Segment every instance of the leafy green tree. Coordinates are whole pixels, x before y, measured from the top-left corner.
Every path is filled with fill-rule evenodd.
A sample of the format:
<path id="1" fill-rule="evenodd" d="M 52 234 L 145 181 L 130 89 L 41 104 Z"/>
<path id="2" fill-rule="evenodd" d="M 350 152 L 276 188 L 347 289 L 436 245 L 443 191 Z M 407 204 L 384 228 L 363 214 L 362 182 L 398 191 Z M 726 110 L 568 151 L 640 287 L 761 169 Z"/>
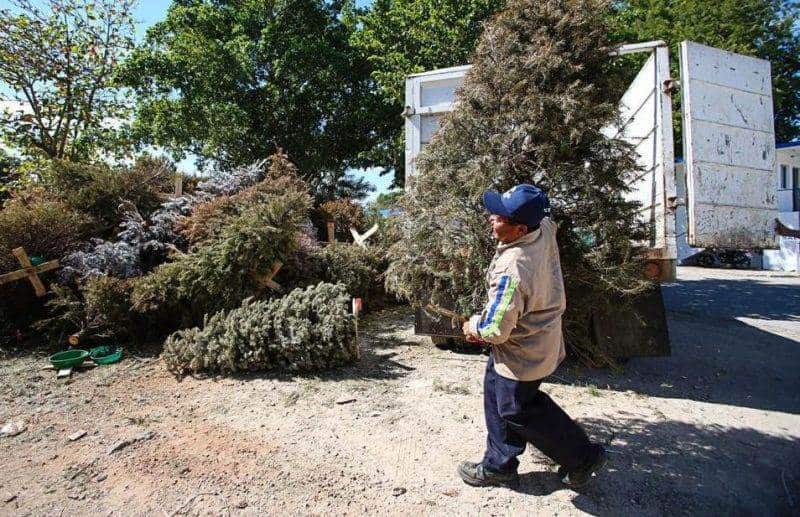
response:
<path id="1" fill-rule="evenodd" d="M 19 164 L 19 160 L 7 154 L 4 150 L 0 149 L 0 204 L 9 197 L 9 190 L 18 177 L 18 174 L 16 168 Z"/>
<path id="2" fill-rule="evenodd" d="M 133 45 L 134 26 L 132 16 L 133 0 L 49 0 L 38 2 L 27 0 L 10 0 L 10 8 L 0 9 L 0 84 L 13 92 L 13 103 L 0 116 L 2 123 L 0 134 L 8 143 L 28 155 L 53 159 L 74 159 L 90 157 L 101 145 L 104 152 L 117 146 L 110 143 L 118 138 L 120 121 L 126 117 L 126 102 L 114 85 L 113 76 L 118 62 Z"/>
<path id="3" fill-rule="evenodd" d="M 403 194 L 403 190 L 392 190 L 394 191 L 384 192 L 379 194 L 373 204 L 376 209 L 387 209 L 396 208 L 399 201 Z"/>
<path id="4" fill-rule="evenodd" d="M 722 0 L 711 2 L 704 0 L 628 0 L 616 4 L 611 20 L 616 38 L 621 41 L 630 42 L 653 40 L 664 40 L 670 45 L 674 77 L 678 77 L 678 44 L 684 39 L 769 60 L 772 68 L 776 139 L 787 141 L 800 137 L 800 13 L 797 2 L 780 0 Z M 680 139 L 680 133 L 676 131 L 676 139 Z"/>
<path id="5" fill-rule="evenodd" d="M 270 155 L 282 147 L 314 186 L 329 190 L 341 180 L 346 168 L 368 165 L 358 158 L 359 153 L 372 147 L 376 137 L 371 120 L 381 110 L 367 62 L 349 42 L 352 26 L 347 20 L 347 6 L 340 1 L 306 0 L 186 0 L 173 2 L 164 20 L 149 28 L 145 41 L 125 64 L 121 77 L 139 95 L 134 131 L 143 143 L 162 145 L 180 157 L 189 151 L 204 160 L 216 160 L 227 166 L 247 163 Z"/>
<path id="6" fill-rule="evenodd" d="M 404 140 L 402 112 L 405 101 L 404 79 L 407 75 L 433 69 L 466 64 L 470 61 L 485 21 L 504 4 L 504 0 L 376 0 L 369 9 L 358 16 L 359 30 L 353 33 L 351 42 L 366 54 L 372 66 L 372 77 L 377 81 L 390 115 L 377 130 L 382 138 L 368 155 L 373 162 L 395 172 L 395 184 L 402 185 L 404 180 Z"/>

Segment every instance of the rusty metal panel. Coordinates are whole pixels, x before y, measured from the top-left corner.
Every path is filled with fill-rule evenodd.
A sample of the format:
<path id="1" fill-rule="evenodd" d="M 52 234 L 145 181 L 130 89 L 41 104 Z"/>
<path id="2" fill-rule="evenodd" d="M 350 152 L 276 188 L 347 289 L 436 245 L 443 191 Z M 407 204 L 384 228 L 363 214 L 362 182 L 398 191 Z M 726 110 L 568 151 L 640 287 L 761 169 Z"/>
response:
<path id="1" fill-rule="evenodd" d="M 660 356 L 670 356 L 671 349 L 665 308 L 660 285 L 656 285 L 653 290 L 637 296 L 633 301 L 619 297 L 616 301 L 595 309 L 592 315 L 592 325 L 596 344 L 608 356 L 614 358 L 622 358 Z"/>
<path id="2" fill-rule="evenodd" d="M 684 149 L 686 164 L 687 190 L 688 244 L 695 247 L 764 248 L 777 247 L 771 222 L 778 216 L 775 188 L 775 143 L 773 118 L 770 62 L 686 41 L 681 44 L 681 77 L 683 100 Z"/>

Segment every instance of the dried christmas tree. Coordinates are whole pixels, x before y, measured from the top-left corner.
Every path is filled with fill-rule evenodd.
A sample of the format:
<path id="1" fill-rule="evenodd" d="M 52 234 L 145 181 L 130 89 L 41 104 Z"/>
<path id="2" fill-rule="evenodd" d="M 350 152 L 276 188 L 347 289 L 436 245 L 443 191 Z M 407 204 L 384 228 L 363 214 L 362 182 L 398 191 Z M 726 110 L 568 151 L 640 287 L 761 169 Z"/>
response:
<path id="1" fill-rule="evenodd" d="M 198 241 L 188 253 L 176 255 L 173 261 L 162 265 L 136 283 L 132 293 L 133 309 L 145 313 L 159 313 L 166 317 L 181 317 L 181 325 L 199 321 L 207 314 L 235 307 L 245 298 L 264 291 L 262 280 L 276 262 L 285 263 L 297 248 L 302 236 L 307 230 L 311 199 L 307 184 L 298 178 L 296 169 L 283 153 L 272 155 L 266 177 L 260 173 L 232 177 L 199 184 L 204 193 L 210 184 L 215 187 L 208 192 L 225 201 L 220 203 L 206 201 L 194 206 L 204 208 L 198 216 L 181 219 L 184 228 Z"/>
<path id="2" fill-rule="evenodd" d="M 301 192 L 310 192 L 310 186 L 302 180 L 296 167 L 281 149 L 269 157 L 269 166 L 263 179 L 255 184 L 240 190 L 232 190 L 204 202 L 196 204 L 189 216 L 181 217 L 176 226 L 177 230 L 184 235 L 190 244 L 195 244 L 219 233 L 226 223 L 243 212 L 247 208 L 264 201 L 270 197 L 279 195 L 289 190 Z"/>
<path id="3" fill-rule="evenodd" d="M 644 228 L 636 222 L 636 204 L 623 200 L 626 184 L 636 172 L 633 150 L 625 143 L 602 136 L 601 129 L 614 120 L 622 84 L 611 61 L 606 16 L 609 3 L 596 0 L 513 0 L 487 26 L 453 112 L 442 118 L 440 131 L 417 159 L 419 175 L 408 182 L 409 188 L 403 203 L 402 239 L 392 249 L 387 285 L 419 306 L 431 302 L 449 306 L 465 314 L 479 310 L 485 300 L 484 274 L 494 249 L 480 195 L 487 189 L 503 191 L 519 183 L 534 183 L 549 193 L 553 218 L 559 225 L 558 236 L 567 294 L 566 337 L 572 350 L 589 363 L 602 362 L 602 353 L 593 346 L 589 326 L 592 308 L 616 295 L 637 293 L 649 288 L 642 274 L 641 249 L 632 244 L 645 238 Z"/>
<path id="4" fill-rule="evenodd" d="M 393 297 L 388 296 L 384 287 L 384 274 L 388 265 L 385 250 L 377 246 L 362 247 L 345 243 L 337 243 L 329 246 L 301 247 L 296 254 L 291 257 L 280 274 L 281 282 L 291 286 L 305 286 L 323 282 L 343 284 L 348 292 L 354 297 L 362 298 L 365 311 L 374 311 L 385 307 Z"/>
<path id="5" fill-rule="evenodd" d="M 295 289 L 286 296 L 266 301 L 245 300 L 240 307 L 229 312 L 220 312 L 206 319 L 202 328 L 192 328 L 176 332 L 166 340 L 162 356 L 170 370 L 179 374 L 192 372 L 225 373 L 262 370 L 303 371 L 317 370 L 353 362 L 359 358 L 353 318 L 349 311 L 350 297 L 342 284 L 321 284 L 303 289 Z"/>
<path id="6" fill-rule="evenodd" d="M 268 274 L 275 262 L 285 262 L 297 247 L 299 238 L 306 222 L 311 205 L 310 194 L 289 189 L 281 195 L 272 196 L 248 208 L 231 220 L 215 235 L 190 252 L 175 256 L 173 261 L 162 265 L 135 283 L 132 296 L 134 310 L 146 313 L 160 313 L 167 317 L 181 317 L 181 324 L 202 320 L 203 315 L 235 307 L 245 298 L 265 290 L 260 280 Z"/>
<path id="7" fill-rule="evenodd" d="M 61 261 L 63 266 L 59 273 L 61 283 L 74 284 L 86 282 L 89 278 L 107 275 L 120 278 L 131 278 L 140 276 L 167 259 L 168 253 L 176 249 L 185 250 L 187 243 L 183 235 L 175 230 L 178 223 L 191 213 L 196 205 L 202 205 L 218 197 L 230 197 L 264 179 L 266 159 L 229 170 L 215 170 L 208 179 L 201 182 L 195 192 L 166 201 L 146 219 L 140 215 L 138 207 L 127 201 L 118 206 L 122 216 L 121 231 L 114 242 L 95 238 L 86 249 L 66 256 Z"/>

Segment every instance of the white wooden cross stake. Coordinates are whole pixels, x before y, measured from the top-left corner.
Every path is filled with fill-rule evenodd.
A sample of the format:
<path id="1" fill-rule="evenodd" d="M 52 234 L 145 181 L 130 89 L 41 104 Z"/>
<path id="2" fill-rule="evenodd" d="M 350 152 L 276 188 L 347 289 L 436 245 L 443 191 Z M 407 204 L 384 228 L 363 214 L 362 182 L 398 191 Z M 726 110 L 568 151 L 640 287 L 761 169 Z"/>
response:
<path id="1" fill-rule="evenodd" d="M 38 274 L 58 268 L 59 264 L 58 260 L 54 260 L 35 266 L 31 262 L 23 247 L 13 249 L 12 254 L 17 258 L 23 269 L 0 275 L 0 284 L 4 284 L 27 277 L 34 288 L 37 297 L 42 297 L 48 292 L 38 276 Z"/>
<path id="2" fill-rule="evenodd" d="M 272 266 L 270 272 L 260 281 L 263 285 L 279 292 L 283 290 L 282 286 L 273 280 L 274 277 L 278 272 L 281 268 L 283 264 L 279 261 L 275 261 Z"/>
<path id="3" fill-rule="evenodd" d="M 354 242 L 362 247 L 366 248 L 366 240 L 374 234 L 378 229 L 378 224 L 376 223 L 368 230 L 362 235 L 359 235 L 357 231 L 352 227 L 350 229 L 351 234 L 354 238 Z"/>

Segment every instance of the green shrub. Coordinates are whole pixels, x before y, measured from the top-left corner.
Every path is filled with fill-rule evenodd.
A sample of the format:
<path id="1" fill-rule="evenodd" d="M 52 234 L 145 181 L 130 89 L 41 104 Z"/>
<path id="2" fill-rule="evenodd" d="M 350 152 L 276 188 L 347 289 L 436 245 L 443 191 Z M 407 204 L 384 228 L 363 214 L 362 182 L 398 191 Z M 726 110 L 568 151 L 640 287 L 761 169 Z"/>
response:
<path id="1" fill-rule="evenodd" d="M 344 286 L 322 283 L 305 289 L 295 289 L 284 297 L 265 301 L 245 300 L 240 307 L 229 312 L 220 312 L 206 319 L 202 328 L 192 328 L 176 332 L 166 340 L 162 356 L 169 369 L 178 374 L 193 372 L 226 373 L 263 370 L 310 371 L 351 363 L 359 359 L 354 321 L 349 311 L 350 298 Z"/>
<path id="2" fill-rule="evenodd" d="M 51 287 L 52 294 L 49 300 L 45 303 L 47 317 L 34 323 L 33 328 L 40 332 L 49 343 L 54 346 L 66 344 L 68 336 L 82 331 L 86 326 L 87 319 L 85 306 L 78 292 L 71 287 L 55 284 Z"/>
<path id="3" fill-rule="evenodd" d="M 7 200 L 0 211 L 0 273 L 19 269 L 19 262 L 12 254 L 12 249 L 22 246 L 29 256 L 40 256 L 47 260 L 60 258 L 65 254 L 76 249 L 89 232 L 89 218 L 62 202 L 48 197 L 42 192 L 30 190 L 19 196 Z"/>
<path id="4" fill-rule="evenodd" d="M 20 264 L 11 251 L 17 247 L 23 247 L 29 257 L 39 256 L 46 260 L 58 259 L 79 247 L 81 242 L 88 234 L 89 217 L 72 209 L 62 202 L 48 198 L 42 190 L 28 189 L 21 192 L 16 192 L 14 197 L 6 201 L 0 212 L 0 274 L 20 269 Z M 47 315 L 48 311 L 44 304 L 45 298 L 36 297 L 33 288 L 26 278 L 0 286 L 0 316 L 3 320 L 0 331 L 6 337 L 20 331 L 24 333 L 33 322 Z M 39 275 L 46 287 L 55 279 L 56 270 Z"/>
<path id="5" fill-rule="evenodd" d="M 81 290 L 84 298 L 86 315 L 88 320 L 95 329 L 97 334 L 106 337 L 111 337 L 121 340 L 131 340 L 136 341 L 151 330 L 142 316 L 133 311 L 131 305 L 131 296 L 133 288 L 133 281 L 129 279 L 123 279 L 105 276 L 89 278 Z"/>
<path id="6" fill-rule="evenodd" d="M 365 312 L 383 308 L 394 296 L 388 295 L 384 288 L 384 275 L 388 265 L 384 250 L 371 245 L 366 248 L 351 244 L 339 243 L 335 245 L 298 250 L 283 267 L 276 278 L 282 286 L 299 287 L 311 285 L 321 282 L 343 284 L 352 296 L 362 298 Z"/>
<path id="7" fill-rule="evenodd" d="M 64 344 L 67 338 L 74 334 L 78 336 L 82 346 L 107 340 L 122 341 L 138 340 L 139 334 L 151 330 L 142 316 L 131 311 L 130 300 L 132 281 L 111 277 L 101 276 L 88 279 L 86 283 L 77 288 L 54 284 L 52 288 L 53 293 L 46 305 L 47 317 L 35 323 L 34 327 L 41 332 L 52 345 Z"/>

